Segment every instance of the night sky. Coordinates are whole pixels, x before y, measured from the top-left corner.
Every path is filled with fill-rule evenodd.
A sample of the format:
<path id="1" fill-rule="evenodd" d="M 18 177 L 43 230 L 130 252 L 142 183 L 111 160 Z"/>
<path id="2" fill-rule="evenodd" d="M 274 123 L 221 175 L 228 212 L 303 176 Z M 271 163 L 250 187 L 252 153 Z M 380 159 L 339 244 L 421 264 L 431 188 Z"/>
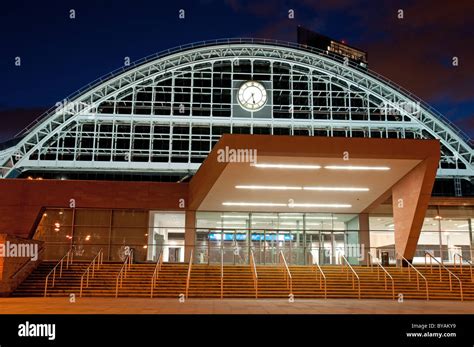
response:
<path id="1" fill-rule="evenodd" d="M 296 26 L 300 25 L 368 51 L 369 68 L 391 79 L 431 104 L 473 138 L 474 134 L 474 0 L 365 1 L 361 0 L 300 0 L 296 1 L 262 0 L 140 1 L 105 1 L 101 0 L 89 1 L 26 1 L 2 1 L 0 16 L 0 79 L 0 115 L 2 119 L 0 130 L 0 142 L 8 139 L 47 109 L 84 85 L 123 65 L 125 56 L 133 61 L 153 53 L 191 42 L 230 37 L 245 37 L 268 38 L 296 42 Z M 178 19 L 179 9 L 185 9 L 185 19 Z M 295 19 L 287 19 L 290 8 L 294 10 Z M 76 11 L 76 19 L 69 18 L 71 8 Z M 21 57 L 21 66 L 15 66 L 15 57 Z M 459 66 L 452 66 L 453 57 L 458 57 Z M 399 8 L 403 10 L 404 19 L 397 18 Z"/>

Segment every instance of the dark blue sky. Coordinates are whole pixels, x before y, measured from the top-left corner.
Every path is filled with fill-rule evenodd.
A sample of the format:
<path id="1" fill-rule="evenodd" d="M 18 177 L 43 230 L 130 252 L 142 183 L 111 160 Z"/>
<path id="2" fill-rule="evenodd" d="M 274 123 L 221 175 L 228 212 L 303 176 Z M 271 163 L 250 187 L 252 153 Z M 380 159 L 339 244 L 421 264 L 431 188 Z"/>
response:
<path id="1" fill-rule="evenodd" d="M 474 0 L 460 0 L 448 2 L 428 0 L 408 1 L 331 0 L 317 1 L 306 0 L 292 1 L 276 0 L 246 1 L 242 0 L 160 1 L 75 1 L 11 1 L 2 3 L 0 14 L 0 74 L 1 78 L 0 115 L 3 119 L 0 135 L 0 141 L 6 140 L 46 109 L 89 82 L 121 66 L 126 55 L 133 61 L 150 54 L 185 43 L 227 37 L 257 37 L 296 41 L 296 25 L 301 25 L 368 51 L 370 67 L 418 95 L 438 109 L 473 137 L 474 133 L 474 41 L 472 33 L 474 22 Z M 178 17 L 178 9 L 185 9 L 186 18 L 181 21 Z M 459 57 L 459 66 L 453 67 L 451 63 L 453 55 Z M 288 19 L 288 9 L 295 10 L 295 20 Z M 76 10 L 76 19 L 69 19 L 69 9 Z M 398 9 L 404 10 L 404 20 L 397 19 Z M 21 57 L 21 67 L 14 66 L 16 56 Z"/>

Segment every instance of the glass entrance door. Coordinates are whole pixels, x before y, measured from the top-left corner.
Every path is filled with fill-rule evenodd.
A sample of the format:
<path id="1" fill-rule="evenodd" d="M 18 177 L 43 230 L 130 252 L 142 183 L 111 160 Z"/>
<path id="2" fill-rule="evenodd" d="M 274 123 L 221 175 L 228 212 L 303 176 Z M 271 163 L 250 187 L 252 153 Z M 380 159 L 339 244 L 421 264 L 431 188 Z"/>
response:
<path id="1" fill-rule="evenodd" d="M 283 251 L 286 259 L 289 263 L 292 256 L 293 237 L 294 237 L 290 231 L 286 230 L 251 230 L 250 232 L 251 246 L 254 253 L 256 263 L 261 264 L 278 264 L 280 251 Z"/>
<path id="2" fill-rule="evenodd" d="M 334 255 L 332 264 L 337 264 L 338 266 L 341 262 L 340 261 L 340 256 L 342 255 L 346 256 L 345 251 L 345 233 L 343 232 L 333 231 L 332 233 L 333 245 L 333 255 Z"/>
<path id="3" fill-rule="evenodd" d="M 333 264 L 333 258 L 334 254 L 333 250 L 332 233 L 330 232 L 321 232 L 321 240 L 320 247 L 321 253 L 320 258 L 321 264 L 325 265 L 329 264 Z"/>
<path id="4" fill-rule="evenodd" d="M 156 262 L 161 254 L 163 254 L 163 262 L 184 262 L 184 255 L 185 245 L 184 241 L 185 229 L 185 214 L 182 212 L 159 212 L 151 211 L 149 217 L 149 231 L 146 235 L 148 236 L 147 255 L 147 260 Z"/>

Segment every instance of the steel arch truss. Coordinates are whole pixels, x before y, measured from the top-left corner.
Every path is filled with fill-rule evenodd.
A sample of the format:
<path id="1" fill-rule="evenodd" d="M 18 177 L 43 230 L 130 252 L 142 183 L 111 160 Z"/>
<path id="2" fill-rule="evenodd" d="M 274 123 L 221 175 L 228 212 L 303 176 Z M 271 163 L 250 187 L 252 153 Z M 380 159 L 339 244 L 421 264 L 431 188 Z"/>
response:
<path id="1" fill-rule="evenodd" d="M 33 129 L 15 146 L 0 153 L 3 177 L 13 177 L 23 170 L 81 170 L 157 172 L 194 172 L 223 133 L 243 133 L 285 135 L 411 138 L 434 138 L 440 140 L 442 147 L 439 176 L 449 177 L 453 176 L 470 177 L 474 176 L 473 149 L 457 133 L 455 129 L 437 116 L 415 98 L 403 92 L 396 86 L 365 70 L 352 67 L 325 55 L 293 48 L 269 44 L 236 44 L 206 46 L 169 55 L 144 64 L 114 77 L 59 107 Z M 261 111 L 250 113 L 242 110 L 238 105 L 235 95 L 240 84 L 249 79 L 260 80 L 269 91 L 269 102 Z"/>

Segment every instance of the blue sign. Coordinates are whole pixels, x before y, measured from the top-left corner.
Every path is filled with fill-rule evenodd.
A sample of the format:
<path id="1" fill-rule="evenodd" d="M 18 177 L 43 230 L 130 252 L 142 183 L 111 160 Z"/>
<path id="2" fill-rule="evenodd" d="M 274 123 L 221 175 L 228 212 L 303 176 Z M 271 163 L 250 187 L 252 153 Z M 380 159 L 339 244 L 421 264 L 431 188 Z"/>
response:
<path id="1" fill-rule="evenodd" d="M 266 234 L 262 233 L 251 233 L 251 241 L 293 241 L 295 236 L 290 234 L 286 234 L 266 233 Z M 210 241 L 234 241 L 234 233 L 209 233 L 208 237 Z M 235 233 L 235 241 L 243 241 L 247 240 L 247 233 Z"/>

